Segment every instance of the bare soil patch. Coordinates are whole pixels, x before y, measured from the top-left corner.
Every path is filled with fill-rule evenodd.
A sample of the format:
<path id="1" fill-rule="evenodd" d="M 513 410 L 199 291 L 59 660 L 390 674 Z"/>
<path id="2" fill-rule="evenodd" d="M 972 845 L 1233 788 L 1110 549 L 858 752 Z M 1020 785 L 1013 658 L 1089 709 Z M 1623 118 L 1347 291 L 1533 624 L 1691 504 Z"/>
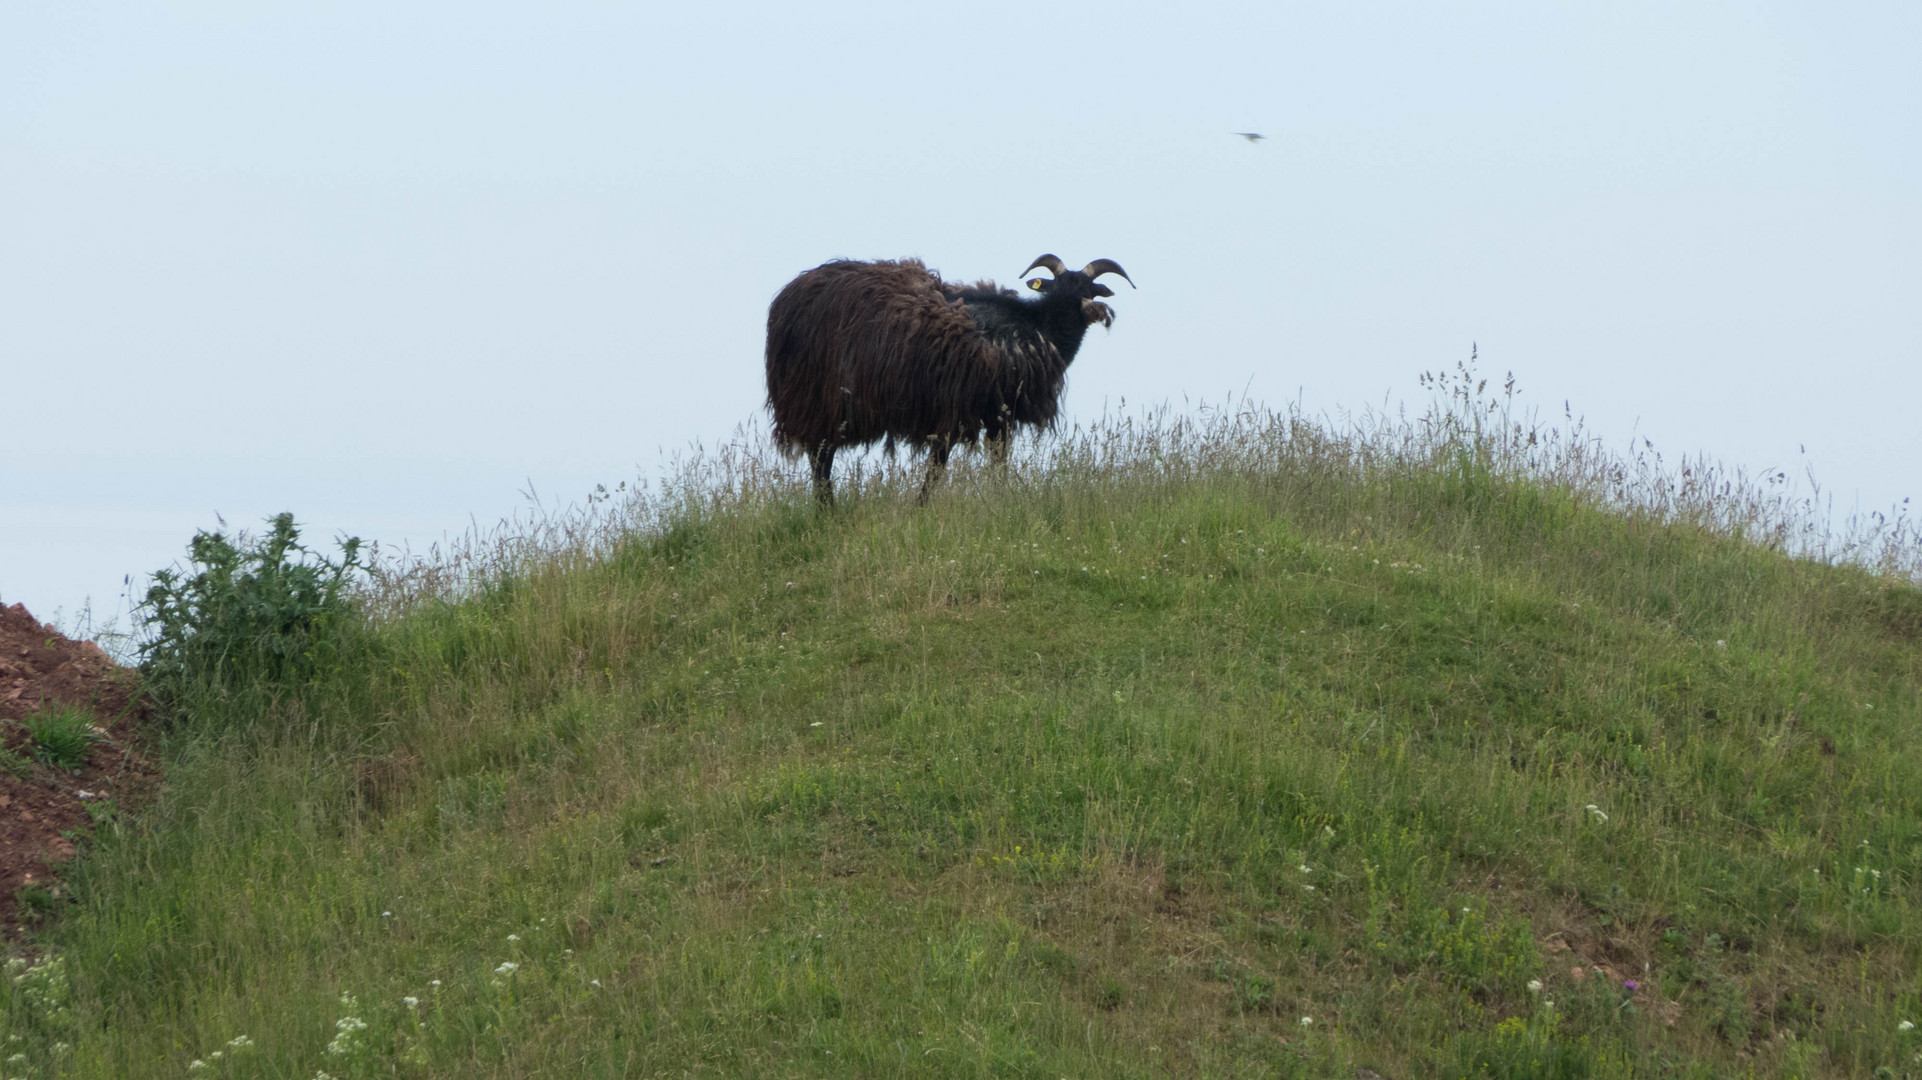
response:
<path id="1" fill-rule="evenodd" d="M 142 802 L 158 782 L 158 771 L 133 747 L 151 709 L 135 673 L 116 664 L 94 642 L 72 640 L 34 619 L 22 604 L 0 607 L 0 744 L 31 762 L 35 745 L 22 721 L 47 708 L 62 706 L 86 709 L 101 736 L 80 769 L 68 771 L 35 760 L 27 777 L 0 770 L 0 934 L 17 937 L 40 912 L 30 903 L 22 906 L 22 896 L 58 899 L 63 890 L 58 870 L 75 855 L 75 842 L 91 832 L 93 817 L 87 806 L 124 808 Z"/>

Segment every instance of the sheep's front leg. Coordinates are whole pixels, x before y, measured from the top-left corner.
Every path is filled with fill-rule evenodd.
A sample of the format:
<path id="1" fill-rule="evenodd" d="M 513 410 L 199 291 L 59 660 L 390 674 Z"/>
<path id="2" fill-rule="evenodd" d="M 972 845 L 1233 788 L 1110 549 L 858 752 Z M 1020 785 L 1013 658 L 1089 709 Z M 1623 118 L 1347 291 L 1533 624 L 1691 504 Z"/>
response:
<path id="1" fill-rule="evenodd" d="M 926 474 L 917 499 L 917 504 L 926 505 L 937 481 L 945 476 L 950 446 L 946 440 L 937 440 L 929 444 L 929 457 Z"/>
<path id="2" fill-rule="evenodd" d="M 834 502 L 831 473 L 835 451 L 833 446 L 824 444 L 808 451 L 813 478 L 813 490 L 818 501 L 827 506 L 832 506 Z"/>
<path id="3" fill-rule="evenodd" d="M 1014 431 L 1010 428 L 998 431 L 990 432 L 986 438 L 986 448 L 991 468 L 998 477 L 1005 479 L 1008 471 Z"/>

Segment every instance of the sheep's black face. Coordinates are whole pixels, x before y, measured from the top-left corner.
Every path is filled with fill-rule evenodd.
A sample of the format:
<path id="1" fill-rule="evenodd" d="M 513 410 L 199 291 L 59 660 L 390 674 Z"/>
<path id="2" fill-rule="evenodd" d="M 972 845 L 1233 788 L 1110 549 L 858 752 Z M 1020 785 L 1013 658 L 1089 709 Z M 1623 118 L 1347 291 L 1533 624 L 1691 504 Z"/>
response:
<path id="1" fill-rule="evenodd" d="M 1036 277 L 1025 282 L 1029 288 L 1045 296 L 1054 295 L 1070 295 L 1083 300 L 1099 297 L 1111 297 L 1115 294 L 1110 288 L 1093 280 L 1079 271 L 1068 271 L 1053 279 Z"/>
<path id="2" fill-rule="evenodd" d="M 1071 307 L 1078 310 L 1083 326 L 1098 322 L 1111 326 L 1114 316 L 1113 310 L 1096 298 L 1115 296 L 1111 289 L 1097 282 L 1097 278 L 1107 274 L 1118 274 L 1133 286 L 1133 282 L 1119 264 L 1107 259 L 1098 259 L 1077 271 L 1069 269 L 1053 254 L 1043 254 L 1030 265 L 1029 270 L 1039 267 L 1048 269 L 1054 277 L 1029 279 L 1026 283 L 1031 290 L 1041 294 L 1040 304 L 1049 307 Z"/>
<path id="3" fill-rule="evenodd" d="M 1096 298 L 1114 296 L 1112 289 L 1077 271 L 1067 271 L 1052 279 L 1038 277 L 1025 282 L 1030 289 L 1040 294 L 1040 302 L 1068 305 L 1078 308 L 1081 322 L 1085 325 L 1100 324 L 1110 327 L 1114 319 L 1114 311 Z"/>

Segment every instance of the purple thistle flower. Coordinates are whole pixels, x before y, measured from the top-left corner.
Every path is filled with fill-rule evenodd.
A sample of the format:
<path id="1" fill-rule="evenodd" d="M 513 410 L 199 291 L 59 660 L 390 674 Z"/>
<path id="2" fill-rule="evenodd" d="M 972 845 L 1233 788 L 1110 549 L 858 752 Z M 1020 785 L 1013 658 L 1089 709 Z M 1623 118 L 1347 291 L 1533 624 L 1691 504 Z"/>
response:
<path id="1" fill-rule="evenodd" d="M 1633 980 L 1626 980 L 1623 984 L 1623 989 L 1629 993 L 1633 993 L 1639 989 L 1639 984 Z"/>

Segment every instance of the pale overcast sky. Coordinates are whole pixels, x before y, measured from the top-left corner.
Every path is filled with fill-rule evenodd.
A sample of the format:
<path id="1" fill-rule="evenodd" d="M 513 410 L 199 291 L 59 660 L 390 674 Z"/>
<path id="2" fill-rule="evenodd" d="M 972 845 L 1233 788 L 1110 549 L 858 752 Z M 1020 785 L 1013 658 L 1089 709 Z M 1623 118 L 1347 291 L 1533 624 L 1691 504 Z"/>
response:
<path id="1" fill-rule="evenodd" d="M 319 540 L 339 531 L 418 545 L 516 511 L 528 482 L 557 503 L 656 469 L 664 451 L 723 440 L 761 410 L 765 304 L 788 278 L 830 257 L 921 257 L 952 277 L 1014 279 L 1037 253 L 1121 261 L 1141 288 L 1121 291 L 1113 331 L 1093 334 L 1069 375 L 1068 413 L 1238 394 L 1330 412 L 1418 396 L 1417 374 L 1453 365 L 1477 340 L 1488 372 L 1515 371 L 1528 400 L 1558 414 L 1564 398 L 1609 440 L 1647 435 L 1672 457 L 1701 450 L 1755 470 L 1811 464 L 1846 510 L 1922 494 L 1922 6 L 1912 4 L 1663 3 L 916 5 L 912 4 L 10 4 L 0 11 L 0 597 L 41 615 L 116 607 L 121 581 L 177 559 L 194 529 L 294 510 Z"/>

